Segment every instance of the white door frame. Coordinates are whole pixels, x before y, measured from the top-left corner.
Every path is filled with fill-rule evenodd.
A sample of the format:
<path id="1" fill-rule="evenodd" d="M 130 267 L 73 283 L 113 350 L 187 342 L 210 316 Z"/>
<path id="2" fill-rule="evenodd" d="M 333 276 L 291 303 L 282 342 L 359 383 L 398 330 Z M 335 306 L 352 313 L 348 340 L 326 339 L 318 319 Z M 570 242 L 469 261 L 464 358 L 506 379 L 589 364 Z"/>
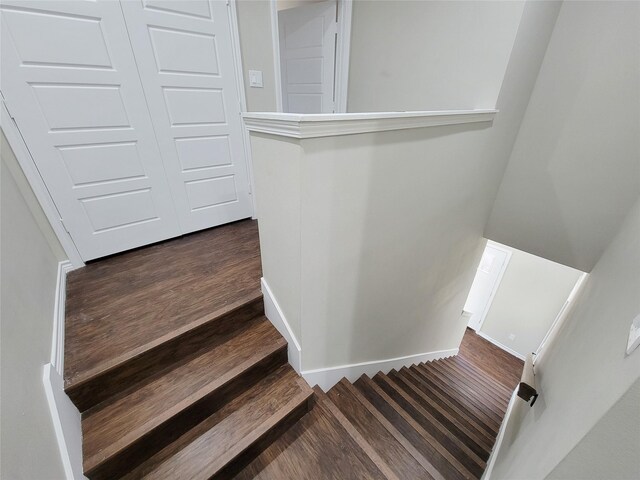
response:
<path id="1" fill-rule="evenodd" d="M 65 227 L 55 204 L 39 172 L 28 148 L 3 99 L 0 120 L 0 125 L 36 197 L 73 268 L 82 268 L 85 264 L 73 240 Z M 229 21 L 232 39 L 232 50 L 236 73 L 236 84 L 240 101 L 240 115 L 247 111 L 246 96 L 241 55 L 236 0 L 229 0 Z M 255 219 L 255 211 L 254 183 L 248 132 L 243 128 L 243 142 L 252 199 L 253 214 Z"/>
<path id="2" fill-rule="evenodd" d="M 505 247 L 490 240 L 489 239 L 485 247 L 485 248 L 490 247 L 500 251 L 506 254 L 505 260 L 497 277 L 486 305 L 481 315 L 476 332 L 480 332 L 481 329 L 485 321 L 495 296 L 498 290 L 511 258 L 512 256 L 512 251 Z"/>
<path id="3" fill-rule="evenodd" d="M 335 89 L 335 105 L 336 113 L 347 113 L 347 104 L 349 69 L 352 17 L 353 0 L 337 0 L 338 9 L 337 42 L 336 48 Z M 280 63 L 280 52 L 278 19 L 277 0 L 270 0 L 271 12 L 271 28 L 274 63 L 275 84 L 276 92 L 276 107 L 278 112 L 283 112 L 282 99 L 282 83 Z"/>

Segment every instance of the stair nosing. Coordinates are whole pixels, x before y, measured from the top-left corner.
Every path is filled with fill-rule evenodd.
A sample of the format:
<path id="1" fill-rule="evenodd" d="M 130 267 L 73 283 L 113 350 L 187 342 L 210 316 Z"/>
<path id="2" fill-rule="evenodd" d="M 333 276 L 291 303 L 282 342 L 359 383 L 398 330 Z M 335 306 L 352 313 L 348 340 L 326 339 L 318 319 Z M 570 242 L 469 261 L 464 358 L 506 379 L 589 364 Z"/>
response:
<path id="1" fill-rule="evenodd" d="M 192 330 L 213 322 L 224 316 L 231 314 L 249 304 L 258 300 L 263 296 L 262 292 L 258 289 L 246 295 L 241 299 L 200 317 L 164 335 L 104 362 L 103 362 L 88 370 L 64 380 L 64 389 L 67 393 L 84 386 L 115 369 L 121 367 L 163 344 L 179 338 Z"/>
<path id="2" fill-rule="evenodd" d="M 171 407 L 165 410 L 159 415 L 137 427 L 106 447 L 86 458 L 83 462 L 84 471 L 89 472 L 123 452 L 137 441 L 169 421 L 176 415 L 217 390 L 222 388 L 246 371 L 270 357 L 287 346 L 286 340 L 280 336 L 274 344 L 266 346 L 259 356 L 255 354 L 240 364 L 227 371 L 222 375 Z"/>

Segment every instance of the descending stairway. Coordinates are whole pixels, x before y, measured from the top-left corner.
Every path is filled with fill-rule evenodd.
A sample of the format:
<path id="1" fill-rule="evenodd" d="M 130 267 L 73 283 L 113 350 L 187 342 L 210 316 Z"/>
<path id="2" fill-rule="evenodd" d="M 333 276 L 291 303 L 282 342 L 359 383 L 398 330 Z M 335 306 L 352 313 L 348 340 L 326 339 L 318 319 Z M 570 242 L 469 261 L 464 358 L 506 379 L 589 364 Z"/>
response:
<path id="1" fill-rule="evenodd" d="M 262 296 L 257 289 L 260 273 L 254 250 L 257 245 L 255 222 L 243 223 L 155 246 L 98 263 L 70 278 L 67 334 L 74 349 L 66 373 L 66 391 L 82 413 L 84 472 L 89 479 L 207 479 L 211 478 L 266 479 L 363 479 L 468 479 L 481 477 L 510 397 L 510 389 L 484 369 L 462 355 L 359 379 L 353 384 L 344 378 L 326 394 L 317 387 L 313 389 L 287 364 L 287 344 L 264 315 Z M 222 251 L 230 233 L 236 239 L 246 236 L 226 262 L 209 251 Z M 182 298 L 197 291 L 196 301 L 188 302 Z M 173 256 L 180 258 L 180 265 L 170 265 Z M 181 309 L 171 309 L 175 301 L 181 301 Z M 199 296 L 205 291 L 211 296 L 208 300 Z"/>

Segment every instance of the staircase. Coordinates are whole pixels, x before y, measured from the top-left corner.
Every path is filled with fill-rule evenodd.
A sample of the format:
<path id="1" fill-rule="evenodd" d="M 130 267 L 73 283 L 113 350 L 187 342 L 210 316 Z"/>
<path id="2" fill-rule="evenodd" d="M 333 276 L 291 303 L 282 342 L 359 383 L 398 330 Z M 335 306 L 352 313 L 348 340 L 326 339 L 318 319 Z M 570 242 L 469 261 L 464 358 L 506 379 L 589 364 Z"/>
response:
<path id="1" fill-rule="evenodd" d="M 331 478 L 448 479 L 481 478 L 510 396 L 510 390 L 486 370 L 460 355 L 360 379 L 353 384 L 344 379 L 326 394 L 317 387 L 313 389 L 287 364 L 287 344 L 264 315 L 262 296 L 257 289 L 261 275 L 256 222 L 244 221 L 103 260 L 69 275 L 67 302 L 65 390 L 82 413 L 84 472 L 89 479 L 194 479 L 227 478 L 312 479 Z"/>

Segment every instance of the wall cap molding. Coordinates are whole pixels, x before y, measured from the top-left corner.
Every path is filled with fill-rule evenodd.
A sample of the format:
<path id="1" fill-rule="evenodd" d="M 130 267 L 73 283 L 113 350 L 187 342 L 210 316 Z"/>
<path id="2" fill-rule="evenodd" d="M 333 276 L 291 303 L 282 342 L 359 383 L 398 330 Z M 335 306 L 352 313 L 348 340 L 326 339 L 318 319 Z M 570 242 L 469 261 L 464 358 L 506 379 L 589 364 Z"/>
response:
<path id="1" fill-rule="evenodd" d="M 301 114 L 270 112 L 246 112 L 242 114 L 245 126 L 251 132 L 257 132 L 292 138 L 301 139 L 400 130 L 449 125 L 485 122 L 492 122 L 498 110 L 493 109 L 481 110 L 421 111 L 328 114 Z"/>

